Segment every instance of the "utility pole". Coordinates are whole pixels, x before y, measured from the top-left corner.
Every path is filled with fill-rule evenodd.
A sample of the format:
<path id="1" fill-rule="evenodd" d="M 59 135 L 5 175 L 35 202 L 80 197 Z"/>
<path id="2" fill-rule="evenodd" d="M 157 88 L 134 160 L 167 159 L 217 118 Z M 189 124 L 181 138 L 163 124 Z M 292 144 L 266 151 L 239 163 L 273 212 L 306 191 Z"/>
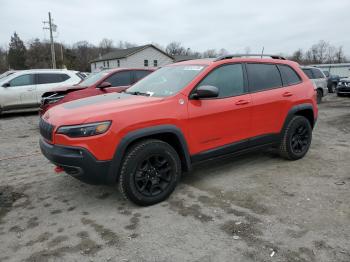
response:
<path id="1" fill-rule="evenodd" d="M 49 30 L 50 34 L 51 49 L 52 67 L 54 69 L 56 69 L 56 65 L 55 50 L 53 38 L 53 31 L 56 31 L 57 26 L 52 22 L 51 14 L 50 12 L 48 13 L 49 19 L 48 21 L 43 21 L 44 25 L 47 24 L 50 26 L 48 27 L 44 27 L 43 29 Z"/>

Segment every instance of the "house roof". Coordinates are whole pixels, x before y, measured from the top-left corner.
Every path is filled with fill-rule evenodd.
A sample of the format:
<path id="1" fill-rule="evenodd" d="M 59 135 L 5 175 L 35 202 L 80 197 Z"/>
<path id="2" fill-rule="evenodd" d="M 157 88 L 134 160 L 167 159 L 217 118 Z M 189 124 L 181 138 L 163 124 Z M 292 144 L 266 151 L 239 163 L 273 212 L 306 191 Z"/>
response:
<path id="1" fill-rule="evenodd" d="M 174 59 L 174 58 L 160 49 L 155 46 L 151 44 L 146 45 L 129 48 L 123 49 L 117 49 L 113 51 L 103 55 L 100 57 L 90 61 L 90 63 L 102 61 L 118 59 L 126 58 L 127 57 L 143 50 L 149 47 L 152 47 L 165 55 L 172 59 Z"/>

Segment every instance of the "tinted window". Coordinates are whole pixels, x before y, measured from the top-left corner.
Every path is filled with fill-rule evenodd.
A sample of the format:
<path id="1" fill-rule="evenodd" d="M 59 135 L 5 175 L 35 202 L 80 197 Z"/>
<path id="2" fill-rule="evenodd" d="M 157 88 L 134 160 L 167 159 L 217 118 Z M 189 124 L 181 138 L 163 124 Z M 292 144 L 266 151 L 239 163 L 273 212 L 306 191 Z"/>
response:
<path id="1" fill-rule="evenodd" d="M 70 78 L 69 76 L 65 74 L 49 73 L 45 73 L 41 74 L 37 74 L 37 84 L 42 84 L 57 83 L 62 82 Z"/>
<path id="2" fill-rule="evenodd" d="M 115 87 L 118 86 L 126 86 L 131 84 L 131 76 L 130 71 L 123 71 L 121 72 L 115 73 L 115 74 L 107 78 L 105 81 L 111 83 L 111 85 Z"/>
<path id="3" fill-rule="evenodd" d="M 321 71 L 322 70 L 316 69 L 311 69 L 315 77 L 315 78 L 319 79 L 320 78 L 324 78 L 324 76 Z"/>
<path id="4" fill-rule="evenodd" d="M 25 75 L 19 76 L 13 79 L 9 82 L 10 86 L 20 86 L 33 85 L 34 83 L 33 79 L 34 79 L 32 74 L 27 74 Z"/>
<path id="5" fill-rule="evenodd" d="M 255 92 L 274 88 L 280 87 L 282 86 L 282 82 L 280 74 L 276 66 L 277 65 L 267 64 L 247 64 L 247 68 L 249 83 L 250 90 L 251 92 Z"/>
<path id="6" fill-rule="evenodd" d="M 233 64 L 229 65 L 225 65 L 218 68 L 213 71 L 200 82 L 199 86 L 207 85 L 216 86 L 219 90 L 219 97 L 227 97 L 232 96 L 239 95 L 244 93 L 244 80 L 242 66 L 241 64 Z"/>
<path id="7" fill-rule="evenodd" d="M 141 70 L 139 71 L 134 71 L 134 76 L 135 80 L 134 78 L 135 82 L 136 82 L 143 78 L 152 72 L 148 71 Z"/>
<path id="8" fill-rule="evenodd" d="M 278 67 L 280 71 L 282 78 L 283 84 L 286 85 L 291 85 L 296 84 L 301 82 L 301 80 L 298 74 L 290 67 L 286 65 L 278 65 Z"/>
<path id="9" fill-rule="evenodd" d="M 305 74 L 310 78 L 308 79 L 314 79 L 314 77 L 311 71 L 311 69 L 302 69 Z"/>

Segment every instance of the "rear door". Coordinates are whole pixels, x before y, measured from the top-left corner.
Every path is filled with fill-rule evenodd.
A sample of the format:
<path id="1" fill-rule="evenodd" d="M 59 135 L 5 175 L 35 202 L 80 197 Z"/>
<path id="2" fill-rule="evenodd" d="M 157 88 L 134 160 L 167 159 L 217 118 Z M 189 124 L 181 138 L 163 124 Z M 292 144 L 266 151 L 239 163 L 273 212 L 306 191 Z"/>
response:
<path id="1" fill-rule="evenodd" d="M 35 90 L 36 90 L 36 86 L 34 82 L 34 74 L 25 74 L 16 77 L 8 81 L 9 87 L 1 87 L 1 94 L 3 102 L 3 106 L 5 110 L 8 109 L 24 108 L 36 106 L 37 104 Z"/>
<path id="2" fill-rule="evenodd" d="M 60 84 L 70 78 L 70 76 L 66 74 L 62 73 L 46 73 L 42 72 L 44 73 L 37 73 L 35 79 L 37 85 L 36 86 L 36 98 L 38 103 L 40 104 L 41 102 L 42 95 L 46 92 L 50 91 L 55 88 L 63 84 Z"/>
<path id="3" fill-rule="evenodd" d="M 249 86 L 249 90 L 252 96 L 252 125 L 251 140 L 253 144 L 255 140 L 257 143 L 264 142 L 272 142 L 272 141 L 280 131 L 284 122 L 285 118 L 292 103 L 291 100 L 294 94 L 293 85 L 283 84 L 280 72 L 276 64 L 252 63 L 246 64 Z M 289 65 L 287 69 L 290 69 Z"/>

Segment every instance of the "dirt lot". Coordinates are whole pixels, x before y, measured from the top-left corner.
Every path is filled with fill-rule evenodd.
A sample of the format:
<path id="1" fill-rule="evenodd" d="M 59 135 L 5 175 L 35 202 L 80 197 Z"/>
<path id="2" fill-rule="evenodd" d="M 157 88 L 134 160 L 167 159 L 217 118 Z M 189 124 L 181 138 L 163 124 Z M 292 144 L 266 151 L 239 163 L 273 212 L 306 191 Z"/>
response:
<path id="1" fill-rule="evenodd" d="M 350 261 L 350 98 L 339 98 L 330 95 L 320 107 L 320 116 L 315 130 L 311 149 L 304 159 L 293 162 L 282 160 L 272 152 L 263 152 L 211 161 L 196 167 L 191 173 L 185 175 L 177 189 L 168 201 L 152 207 L 140 208 L 124 200 L 115 187 L 87 185 L 64 174 L 54 174 L 52 165 L 40 154 L 38 146 L 38 117 L 34 114 L 4 116 L 0 120 L 0 261 L 202 261 Z"/>

